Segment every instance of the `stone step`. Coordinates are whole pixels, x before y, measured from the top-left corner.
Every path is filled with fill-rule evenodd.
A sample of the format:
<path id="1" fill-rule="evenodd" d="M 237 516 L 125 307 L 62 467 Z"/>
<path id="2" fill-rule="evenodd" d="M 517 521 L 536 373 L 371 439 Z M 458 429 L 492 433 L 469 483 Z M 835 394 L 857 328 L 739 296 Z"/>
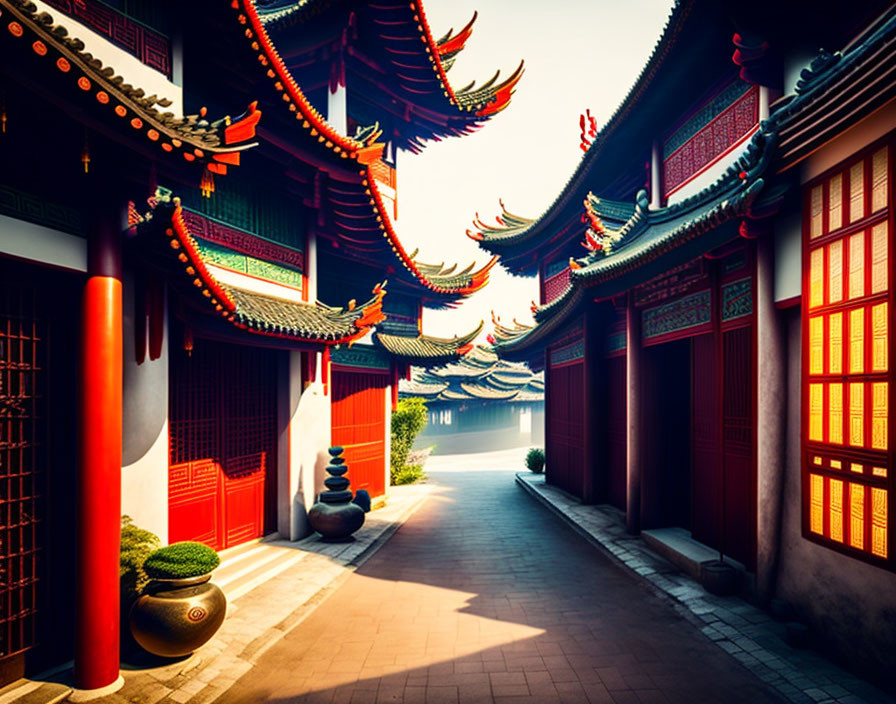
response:
<path id="1" fill-rule="evenodd" d="M 20 680 L 1 690 L 0 691 L 0 704 L 55 704 L 66 699 L 73 690 L 69 687 L 58 683 Z"/>

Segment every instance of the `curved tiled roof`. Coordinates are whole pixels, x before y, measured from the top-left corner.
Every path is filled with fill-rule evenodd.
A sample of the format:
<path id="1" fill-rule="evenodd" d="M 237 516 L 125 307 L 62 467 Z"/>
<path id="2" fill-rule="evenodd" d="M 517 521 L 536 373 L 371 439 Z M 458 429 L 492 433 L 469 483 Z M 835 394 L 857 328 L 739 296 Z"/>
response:
<path id="1" fill-rule="evenodd" d="M 334 344 L 359 340 L 383 320 L 382 305 L 385 290 L 381 285 L 375 288 L 373 298 L 361 305 L 350 303 L 344 307 L 330 307 L 319 302 L 300 303 L 248 290 L 218 281 L 208 268 L 202 254 L 185 221 L 179 198 L 171 197 L 170 193 L 160 191 L 152 201 L 152 209 L 137 226 L 147 250 L 154 251 L 163 268 L 182 272 L 181 277 L 173 279 L 174 285 L 193 294 L 190 298 L 209 314 L 219 316 L 236 327 L 252 333 L 298 341 Z"/>
<path id="2" fill-rule="evenodd" d="M 229 165 L 239 165 L 240 152 L 254 146 L 255 129 L 261 115 L 255 103 L 251 104 L 245 114 L 235 119 L 226 117 L 213 121 L 206 120 L 205 108 L 200 114 L 179 117 L 170 112 L 160 110 L 172 105 L 168 99 L 155 95 L 147 95 L 143 89 L 129 84 L 111 68 L 88 52 L 80 39 L 70 36 L 64 25 L 56 22 L 51 14 L 39 11 L 36 5 L 28 0 L 0 0 L 0 24 L 6 31 L 0 32 L 0 42 L 14 52 L 16 45 L 24 52 L 37 58 L 47 72 L 71 82 L 73 95 L 83 94 L 90 110 L 112 124 L 121 126 L 121 130 L 173 156 L 180 156 L 187 162 L 205 163 L 212 172 L 225 174 Z"/>
<path id="3" fill-rule="evenodd" d="M 409 337 L 375 332 L 374 340 L 393 356 L 414 365 L 421 366 L 427 366 L 435 364 L 443 364 L 454 361 L 462 357 L 472 349 L 472 341 L 482 330 L 483 322 L 474 330 L 460 337 L 448 338 L 440 338 L 423 335 Z"/>
<path id="4" fill-rule="evenodd" d="M 502 355 L 520 352 L 534 345 L 542 345 L 577 312 L 580 305 L 586 298 L 605 297 L 627 289 L 661 270 L 675 265 L 674 257 L 693 258 L 724 242 L 711 239 L 701 244 L 701 251 L 694 252 L 687 247 L 702 235 L 735 218 L 747 216 L 765 186 L 764 174 L 772 160 L 777 140 L 776 132 L 767 124 L 753 138 L 742 156 L 712 185 L 674 205 L 654 210 L 644 207 L 645 195 L 640 192 L 632 217 L 618 230 L 621 242 L 608 256 L 597 250 L 572 263 L 569 284 L 562 294 L 548 304 L 535 308 L 536 325 L 532 327 L 517 325 L 514 329 L 496 325 L 496 350 Z M 764 195 L 778 201 L 783 193 L 776 191 Z M 723 239 L 731 234 L 721 233 Z"/>

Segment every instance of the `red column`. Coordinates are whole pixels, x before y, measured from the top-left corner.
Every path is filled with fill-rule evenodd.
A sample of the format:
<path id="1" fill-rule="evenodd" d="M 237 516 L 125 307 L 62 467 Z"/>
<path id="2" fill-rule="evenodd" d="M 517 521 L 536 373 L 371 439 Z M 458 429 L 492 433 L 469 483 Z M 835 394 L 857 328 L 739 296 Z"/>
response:
<path id="1" fill-rule="evenodd" d="M 88 279 L 83 293 L 80 374 L 80 472 L 77 502 L 77 598 L 75 665 L 75 682 L 78 689 L 97 689 L 111 685 L 119 678 L 119 564 L 121 496 L 122 417 L 122 304 L 120 225 L 114 206 L 110 212 L 94 219 L 88 241 Z"/>
<path id="2" fill-rule="evenodd" d="M 637 534 L 640 530 L 641 518 L 642 450 L 643 436 L 641 418 L 641 337 L 639 311 L 634 307 L 634 294 L 630 291 L 627 307 L 627 353 L 627 481 L 626 526 L 629 533 Z"/>

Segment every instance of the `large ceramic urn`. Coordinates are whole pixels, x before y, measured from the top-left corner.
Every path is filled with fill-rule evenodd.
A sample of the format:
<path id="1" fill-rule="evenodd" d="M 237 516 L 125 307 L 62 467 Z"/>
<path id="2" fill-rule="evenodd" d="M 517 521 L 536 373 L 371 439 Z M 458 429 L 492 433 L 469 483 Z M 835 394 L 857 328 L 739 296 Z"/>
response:
<path id="1" fill-rule="evenodd" d="M 133 605 L 130 612 L 130 625 L 132 634 L 139 645 L 152 654 L 164 657 L 178 657 L 188 655 L 211 639 L 223 622 L 226 612 L 226 598 L 218 586 L 210 582 L 210 573 L 194 577 L 181 579 L 155 579 L 148 584 L 143 594 Z"/>
<path id="2" fill-rule="evenodd" d="M 351 539 L 351 535 L 363 525 L 365 517 L 364 510 L 352 501 L 353 495 L 349 489 L 350 481 L 344 474 L 349 470 L 342 455 L 343 447 L 338 446 L 329 448 L 331 459 L 326 471 L 331 475 L 324 482 L 328 490 L 320 494 L 318 502 L 313 505 L 308 515 L 309 523 L 324 539 L 336 541 Z"/>

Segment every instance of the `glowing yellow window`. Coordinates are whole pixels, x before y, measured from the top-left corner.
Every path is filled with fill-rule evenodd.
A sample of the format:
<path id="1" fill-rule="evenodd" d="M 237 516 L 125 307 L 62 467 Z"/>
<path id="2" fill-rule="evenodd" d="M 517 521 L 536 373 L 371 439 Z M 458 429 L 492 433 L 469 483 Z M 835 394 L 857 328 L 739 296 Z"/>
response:
<path id="1" fill-rule="evenodd" d="M 823 215 L 822 211 L 823 205 L 823 197 L 822 186 L 820 185 L 812 189 L 811 194 L 810 215 L 811 213 L 810 237 L 815 238 L 822 234 L 823 230 Z"/>
<path id="2" fill-rule="evenodd" d="M 842 463 L 840 460 L 836 460 L 832 459 L 831 461 L 830 459 L 830 465 L 831 469 L 842 469 Z"/>
<path id="3" fill-rule="evenodd" d="M 829 516 L 829 520 L 830 538 L 838 542 L 843 542 L 843 482 L 839 480 L 829 479 L 829 491 L 830 495 Z"/>
<path id="4" fill-rule="evenodd" d="M 813 459 L 813 464 L 818 465 L 816 466 L 821 466 L 823 462 L 822 458 L 818 456 L 814 456 Z"/>
<path id="5" fill-rule="evenodd" d="M 823 373 L 823 317 L 816 316 L 809 319 L 809 373 L 814 375 Z"/>
<path id="6" fill-rule="evenodd" d="M 815 533 L 819 534 L 823 534 L 823 495 L 824 479 L 820 475 L 810 474 L 810 530 Z"/>
<path id="7" fill-rule="evenodd" d="M 863 466 L 860 464 L 854 463 L 850 463 L 850 471 L 861 474 L 863 471 Z"/>
<path id="8" fill-rule="evenodd" d="M 816 307 L 823 304 L 823 285 L 824 263 L 824 252 L 823 248 L 817 248 L 810 253 L 810 307 Z"/>
<path id="9" fill-rule="evenodd" d="M 876 555 L 885 558 L 887 555 L 887 526 L 888 522 L 887 507 L 887 493 L 885 489 L 876 488 L 872 488 L 871 493 L 872 515 L 871 538 L 871 552 Z"/>
<path id="10" fill-rule="evenodd" d="M 886 468 L 880 467 L 873 467 L 872 472 L 873 476 L 883 477 L 887 477 L 887 472 Z"/>
<path id="11" fill-rule="evenodd" d="M 835 303 L 843 299 L 843 240 L 837 240 L 829 245 L 828 262 L 828 303 Z"/>
<path id="12" fill-rule="evenodd" d="M 850 538 L 849 542 L 852 547 L 863 549 L 864 545 L 864 501 L 865 487 L 859 484 L 850 484 Z"/>
<path id="13" fill-rule="evenodd" d="M 849 299 L 857 298 L 865 295 L 865 264 L 864 243 L 865 241 L 864 232 L 859 232 L 849 238 Z"/>
<path id="14" fill-rule="evenodd" d="M 864 442 L 864 383 L 851 383 L 849 386 L 849 443 L 853 446 L 863 446 Z"/>
<path id="15" fill-rule="evenodd" d="M 863 373 L 864 367 L 864 308 L 858 308 L 850 311 L 849 316 L 849 337 L 850 341 L 849 354 L 849 373 Z"/>
<path id="16" fill-rule="evenodd" d="M 873 155 L 872 160 L 872 212 L 876 212 L 886 206 L 887 202 L 888 171 L 887 166 L 888 159 L 887 148 L 885 147 Z"/>
<path id="17" fill-rule="evenodd" d="M 809 439 L 815 441 L 823 441 L 822 430 L 823 425 L 822 421 L 823 407 L 823 384 L 811 384 L 809 392 L 810 394 L 809 404 L 810 410 L 809 435 Z"/>
<path id="18" fill-rule="evenodd" d="M 887 429 L 888 421 L 888 382 L 871 383 L 872 405 L 872 422 L 871 435 L 872 433 L 871 446 L 875 449 L 886 450 L 888 446 L 888 433 Z"/>
<path id="19" fill-rule="evenodd" d="M 878 293 L 887 290 L 888 286 L 888 222 L 883 222 L 872 228 L 871 239 L 872 252 L 871 277 L 871 294 Z"/>
<path id="20" fill-rule="evenodd" d="M 829 320 L 829 335 L 828 339 L 829 343 L 828 355 L 829 373 L 834 374 L 838 374 L 842 373 L 843 363 L 843 336 L 842 313 L 835 313 L 830 315 Z"/>
<path id="21" fill-rule="evenodd" d="M 850 222 L 854 222 L 865 216 L 864 205 L 864 162 L 859 162 L 850 169 Z"/>
<path id="22" fill-rule="evenodd" d="M 843 444 L 843 384 L 839 383 L 831 383 L 828 388 L 829 395 L 828 432 L 828 442 L 835 444 Z"/>
<path id="23" fill-rule="evenodd" d="M 839 228 L 842 224 L 842 186 L 843 178 L 842 174 L 838 174 L 831 178 L 829 182 L 828 232 Z"/>
<path id="24" fill-rule="evenodd" d="M 872 371 L 887 371 L 888 367 L 888 304 L 886 302 L 873 306 L 871 311 L 872 323 Z"/>

